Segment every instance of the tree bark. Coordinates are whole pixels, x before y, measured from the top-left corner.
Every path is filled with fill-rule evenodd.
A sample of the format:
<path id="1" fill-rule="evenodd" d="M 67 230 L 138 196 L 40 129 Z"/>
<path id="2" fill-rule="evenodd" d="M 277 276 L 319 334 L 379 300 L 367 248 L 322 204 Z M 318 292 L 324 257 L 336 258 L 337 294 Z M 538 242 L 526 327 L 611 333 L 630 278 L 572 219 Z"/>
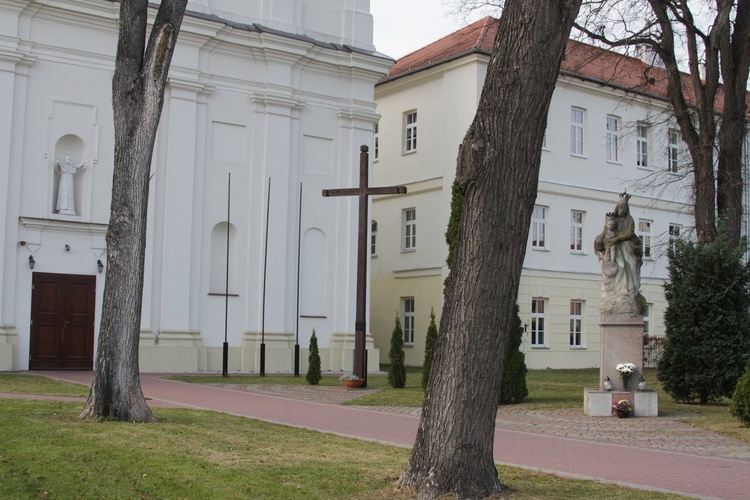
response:
<path id="1" fill-rule="evenodd" d="M 81 416 L 98 418 L 113 417 L 123 421 L 155 421 L 154 417 L 145 401 L 140 384 L 138 358 L 146 240 L 147 210 L 151 159 L 162 108 L 168 72 L 177 38 L 188 0 L 162 0 L 145 50 L 148 0 L 128 0 L 120 3 L 120 26 L 113 86 L 113 102 L 115 137 L 114 170 L 110 221 L 107 236 L 107 270 L 94 379 L 89 396 Z"/>
<path id="2" fill-rule="evenodd" d="M 502 490 L 493 459 L 494 426 L 506 348 L 513 317 L 533 206 L 536 198 L 542 143 L 549 106 L 572 23 L 580 7 L 580 0 L 528 0 L 523 2 L 508 2 L 502 15 L 476 116 L 461 145 L 457 162 L 457 178 L 464 200 L 454 257 L 435 353 L 416 442 L 410 459 L 401 477 L 401 485 L 415 487 L 420 498 L 432 498 L 445 494 L 455 494 L 462 498 L 483 497 Z"/>
<path id="3" fill-rule="evenodd" d="M 724 94 L 724 103 L 719 132 L 719 157 L 717 175 L 717 205 L 719 216 L 725 222 L 728 240 L 732 248 L 739 247 L 741 240 L 743 207 L 742 203 L 743 187 L 743 145 L 746 132 L 747 94 L 748 75 L 750 68 L 750 0 L 738 0 L 733 35 L 727 30 L 720 42 L 721 70 Z"/>

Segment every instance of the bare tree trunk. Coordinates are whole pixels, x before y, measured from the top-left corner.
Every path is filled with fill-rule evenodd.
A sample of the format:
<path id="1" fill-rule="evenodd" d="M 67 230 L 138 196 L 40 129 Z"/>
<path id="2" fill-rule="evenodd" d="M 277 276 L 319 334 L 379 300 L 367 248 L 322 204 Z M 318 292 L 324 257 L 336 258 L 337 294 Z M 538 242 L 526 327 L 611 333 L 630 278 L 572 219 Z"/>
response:
<path id="1" fill-rule="evenodd" d="M 151 159 L 162 108 L 167 76 L 175 44 L 188 0 L 162 0 L 145 50 L 148 0 L 121 1 L 119 39 L 113 83 L 113 101 L 115 136 L 115 157 L 110 221 L 107 236 L 107 271 L 95 372 L 90 394 L 81 417 L 114 417 L 122 421 L 155 421 L 154 417 L 146 403 L 140 385 L 138 359 L 146 238 L 147 208 Z"/>
<path id="2" fill-rule="evenodd" d="M 743 182 L 743 142 L 746 131 L 746 115 L 747 109 L 746 92 L 750 67 L 750 0 L 738 0 L 733 35 L 727 31 L 720 41 L 721 69 L 724 92 L 724 101 L 723 114 L 718 135 L 719 141 L 719 158 L 717 174 L 717 204 L 719 216 L 724 220 L 730 245 L 734 248 L 739 246 L 742 235 L 742 220 L 743 208 L 742 204 Z"/>
<path id="3" fill-rule="evenodd" d="M 506 348 L 512 321 L 533 206 L 536 197 L 542 144 L 550 101 L 571 27 L 580 6 L 580 0 L 528 0 L 521 2 L 508 2 L 502 15 L 477 114 L 459 150 L 457 177 L 464 200 L 453 264 L 441 320 L 441 325 L 416 442 L 410 459 L 401 477 L 402 485 L 415 487 L 421 498 L 432 498 L 445 494 L 455 494 L 462 498 L 484 497 L 502 489 L 493 461 L 494 427 Z"/>

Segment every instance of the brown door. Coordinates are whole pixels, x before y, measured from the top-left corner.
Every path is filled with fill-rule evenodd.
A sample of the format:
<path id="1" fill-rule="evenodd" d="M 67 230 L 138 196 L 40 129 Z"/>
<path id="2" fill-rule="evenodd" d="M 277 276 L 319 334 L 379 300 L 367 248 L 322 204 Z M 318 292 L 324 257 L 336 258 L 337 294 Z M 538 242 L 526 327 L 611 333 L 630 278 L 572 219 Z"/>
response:
<path id="1" fill-rule="evenodd" d="M 96 276 L 33 273 L 31 324 L 30 369 L 54 369 L 87 370 L 93 369 L 93 355 Z"/>

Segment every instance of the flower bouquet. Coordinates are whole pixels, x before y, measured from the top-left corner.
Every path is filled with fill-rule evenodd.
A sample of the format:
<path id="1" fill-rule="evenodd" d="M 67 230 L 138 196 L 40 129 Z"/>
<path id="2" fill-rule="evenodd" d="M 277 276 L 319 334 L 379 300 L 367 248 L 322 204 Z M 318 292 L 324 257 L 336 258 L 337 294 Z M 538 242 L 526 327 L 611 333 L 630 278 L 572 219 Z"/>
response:
<path id="1" fill-rule="evenodd" d="M 632 406 L 629 400 L 624 399 L 613 403 L 612 408 L 613 412 L 615 412 L 619 418 L 627 418 L 632 411 L 633 411 Z"/>

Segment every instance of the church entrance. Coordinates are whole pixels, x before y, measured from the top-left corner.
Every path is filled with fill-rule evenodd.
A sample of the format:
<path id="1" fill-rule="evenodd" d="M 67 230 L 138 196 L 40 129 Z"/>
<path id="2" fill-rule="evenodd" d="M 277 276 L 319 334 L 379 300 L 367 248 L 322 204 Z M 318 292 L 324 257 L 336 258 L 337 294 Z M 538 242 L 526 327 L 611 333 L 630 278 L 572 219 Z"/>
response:
<path id="1" fill-rule="evenodd" d="M 33 273 L 32 286 L 31 337 L 29 369 L 93 370 L 93 360 L 96 276 Z"/>

